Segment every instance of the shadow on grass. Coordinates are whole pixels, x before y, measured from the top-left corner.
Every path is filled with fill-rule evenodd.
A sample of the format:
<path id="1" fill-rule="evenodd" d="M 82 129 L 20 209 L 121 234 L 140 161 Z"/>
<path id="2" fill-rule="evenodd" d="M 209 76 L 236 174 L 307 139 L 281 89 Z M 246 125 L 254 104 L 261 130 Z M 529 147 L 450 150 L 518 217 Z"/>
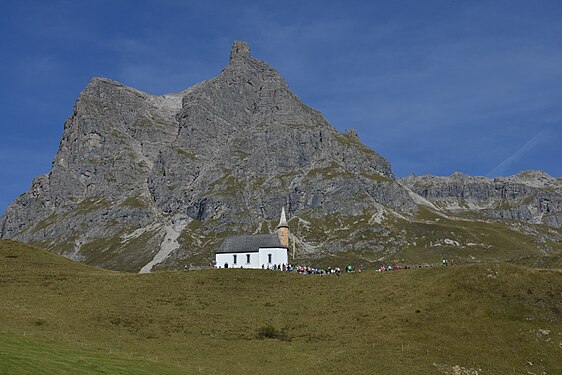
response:
<path id="1" fill-rule="evenodd" d="M 292 341 L 287 333 L 285 328 L 279 329 L 276 328 L 270 324 L 267 324 L 257 329 L 256 336 L 259 339 L 276 339 L 282 341 Z"/>

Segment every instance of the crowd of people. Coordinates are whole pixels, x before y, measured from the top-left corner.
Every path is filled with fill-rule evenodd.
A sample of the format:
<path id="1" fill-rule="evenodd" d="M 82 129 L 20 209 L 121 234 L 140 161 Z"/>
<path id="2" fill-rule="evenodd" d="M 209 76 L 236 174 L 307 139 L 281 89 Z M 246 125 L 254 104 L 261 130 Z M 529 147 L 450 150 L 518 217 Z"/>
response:
<path id="1" fill-rule="evenodd" d="M 296 272 L 302 274 L 311 274 L 330 275 L 334 274 L 339 275 L 342 273 L 352 273 L 356 272 L 352 265 L 348 265 L 343 269 L 339 267 L 316 268 L 307 266 L 289 266 L 289 272 Z M 361 272 L 360 268 L 357 272 Z"/>
<path id="2" fill-rule="evenodd" d="M 382 266 L 375 270 L 378 272 L 382 272 L 400 270 L 410 269 L 423 268 L 427 268 L 432 267 L 435 265 L 433 264 L 426 263 L 422 264 L 417 264 L 412 266 L 408 265 L 394 265 Z"/>
<path id="3" fill-rule="evenodd" d="M 337 267 L 317 268 L 309 266 L 284 265 L 274 265 L 268 269 L 277 270 L 281 270 L 287 272 L 295 272 L 301 274 L 313 274 L 328 275 L 332 274 L 339 275 L 343 273 L 350 273 L 361 272 L 361 269 L 355 270 L 353 266 L 349 265 L 344 268 Z M 400 270 L 406 270 L 439 266 L 439 264 L 429 263 L 419 263 L 421 264 L 409 265 L 383 265 L 376 269 L 377 272 L 384 272 Z M 455 260 L 442 259 L 441 265 L 445 267 L 453 267 L 456 265 Z"/>
<path id="4" fill-rule="evenodd" d="M 303 266 L 279 264 L 280 265 L 270 265 L 268 266 L 262 265 L 262 269 L 267 269 L 286 272 L 295 272 L 301 274 L 307 274 L 330 275 L 339 275 L 343 273 L 350 273 L 361 272 L 360 268 L 357 272 L 352 265 L 349 265 L 344 268 L 337 267 L 317 268 L 309 266 Z"/>
<path id="5" fill-rule="evenodd" d="M 267 265 L 263 264 L 260 268 L 270 270 L 288 272 L 293 272 L 301 274 L 335 275 L 340 275 L 343 273 L 349 273 L 362 272 L 361 269 L 355 269 L 352 265 L 348 265 L 344 268 L 336 267 L 317 268 L 310 266 L 301 266 L 289 264 L 269 264 Z M 419 263 L 421 264 L 409 265 L 399 265 L 395 264 L 391 265 L 383 265 L 375 269 L 376 272 L 384 272 L 400 270 L 404 270 L 434 267 L 440 265 L 433 263 Z M 456 265 L 455 260 L 451 260 L 443 259 L 441 263 L 443 267 L 453 267 Z M 215 267 L 215 264 L 210 264 L 210 267 Z M 185 267 L 186 271 L 188 268 L 186 265 Z"/>
<path id="6" fill-rule="evenodd" d="M 426 263 L 422 263 L 424 264 L 416 264 L 412 266 L 408 265 L 392 265 L 384 266 L 384 265 L 376 269 L 377 272 L 382 272 L 400 270 L 412 269 L 423 268 L 427 268 L 431 267 L 438 266 L 438 264 Z M 456 264 L 454 259 L 449 261 L 448 259 L 443 259 L 441 263 L 443 267 L 447 267 L 449 266 L 454 267 Z"/>

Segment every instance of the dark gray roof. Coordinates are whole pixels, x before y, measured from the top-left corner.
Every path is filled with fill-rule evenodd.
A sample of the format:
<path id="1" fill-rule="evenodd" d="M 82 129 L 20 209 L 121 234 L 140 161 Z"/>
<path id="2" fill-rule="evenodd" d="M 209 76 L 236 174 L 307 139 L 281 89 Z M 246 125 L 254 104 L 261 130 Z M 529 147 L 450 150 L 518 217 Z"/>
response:
<path id="1" fill-rule="evenodd" d="M 278 235 L 274 234 L 260 234 L 258 235 L 244 235 L 230 236 L 226 238 L 216 253 L 229 253 L 252 252 L 258 252 L 260 248 L 285 248 L 279 241 Z"/>

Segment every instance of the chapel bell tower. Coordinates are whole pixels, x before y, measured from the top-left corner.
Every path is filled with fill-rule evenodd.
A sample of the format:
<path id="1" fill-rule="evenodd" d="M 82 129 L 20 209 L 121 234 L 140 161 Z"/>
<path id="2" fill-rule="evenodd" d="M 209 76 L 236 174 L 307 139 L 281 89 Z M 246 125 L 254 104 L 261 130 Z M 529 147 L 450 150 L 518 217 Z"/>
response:
<path id="1" fill-rule="evenodd" d="M 289 227 L 286 218 L 284 207 L 283 206 L 281 214 L 280 221 L 277 227 L 277 232 L 279 240 L 282 246 L 289 247 Z"/>

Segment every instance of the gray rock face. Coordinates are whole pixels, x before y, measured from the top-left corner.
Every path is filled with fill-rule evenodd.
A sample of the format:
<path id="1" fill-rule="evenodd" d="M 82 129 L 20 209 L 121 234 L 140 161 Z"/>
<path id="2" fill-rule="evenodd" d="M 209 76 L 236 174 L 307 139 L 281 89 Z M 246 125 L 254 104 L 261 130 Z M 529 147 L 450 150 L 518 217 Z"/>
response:
<path id="1" fill-rule="evenodd" d="M 176 94 L 153 96 L 104 78 L 94 78 L 78 98 L 72 114 L 64 125 L 64 133 L 50 173 L 36 178 L 30 190 L 16 199 L 5 212 L 0 222 L 0 237 L 35 243 L 72 258 L 107 268 L 137 270 L 148 263 L 163 246 L 172 253 L 170 267 L 175 259 L 207 259 L 226 234 L 265 231 L 265 224 L 276 219 L 281 207 L 285 205 L 290 217 L 320 218 L 326 215 L 357 216 L 384 208 L 399 215 L 412 215 L 417 208 L 407 189 L 397 183 L 386 160 L 360 142 L 355 131 L 343 134 L 334 129 L 319 112 L 304 105 L 278 73 L 267 64 L 252 57 L 247 42 L 235 42 L 232 47 L 229 65 L 216 77 Z M 323 247 L 333 251 L 339 246 L 336 241 Z M 164 246 L 163 241 L 177 243 L 178 247 Z"/>
<path id="2" fill-rule="evenodd" d="M 523 171 L 516 175 L 507 177 L 499 177 L 494 179 L 468 176 L 461 173 L 456 173 L 449 177 L 439 177 L 428 175 L 417 177 L 413 176 L 401 179 L 402 183 L 416 193 L 432 202 L 441 208 L 456 211 L 474 211 L 479 212 L 489 217 L 521 221 L 538 224 L 544 224 L 557 228 L 562 227 L 562 182 L 541 171 Z"/>
<path id="3" fill-rule="evenodd" d="M 228 66 L 216 77 L 176 94 L 153 96 L 104 78 L 94 78 L 81 94 L 64 126 L 64 133 L 50 172 L 35 179 L 29 191 L 18 197 L 8 208 L 0 220 L 0 237 L 38 244 L 67 257 L 105 268 L 145 272 L 157 267 L 174 268 L 188 263 L 207 264 L 227 234 L 273 233 L 282 206 L 287 210 L 292 241 L 303 259 L 354 259 L 369 263 L 400 256 L 402 250 L 419 260 L 419 254 L 437 254 L 444 245 L 479 251 L 485 256 L 499 241 L 488 241 L 498 230 L 497 225 L 490 229 L 480 219 L 500 221 L 506 219 L 518 221 L 520 235 L 514 245 L 524 241 L 536 258 L 545 254 L 555 261 L 562 238 L 557 230 L 562 224 L 561 182 L 541 172 L 527 171 L 512 177 L 489 179 L 456 174 L 450 177 L 421 176 L 395 180 L 389 162 L 361 143 L 355 130 L 340 133 L 325 120 L 321 113 L 304 105 L 272 67 L 252 57 L 247 42 L 233 42 Z M 466 228 L 467 218 L 457 221 L 454 216 L 465 212 L 481 212 L 476 226 Z M 514 226 L 506 220 L 501 229 L 502 238 L 512 238 Z M 533 226 L 526 223 L 546 224 L 552 228 Z"/>

